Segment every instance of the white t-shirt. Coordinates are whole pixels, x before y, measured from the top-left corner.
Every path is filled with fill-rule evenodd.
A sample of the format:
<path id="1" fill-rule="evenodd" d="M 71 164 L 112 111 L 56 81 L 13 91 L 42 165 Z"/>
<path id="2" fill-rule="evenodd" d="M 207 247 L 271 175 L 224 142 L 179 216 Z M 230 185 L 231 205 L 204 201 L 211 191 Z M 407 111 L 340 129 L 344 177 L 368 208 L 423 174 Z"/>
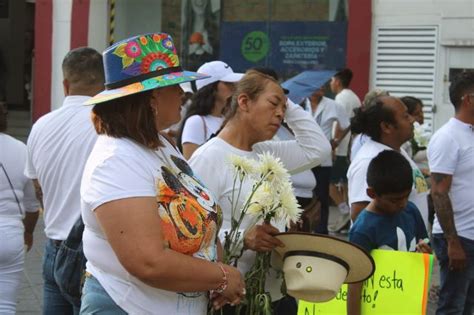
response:
<path id="1" fill-rule="evenodd" d="M 311 109 L 311 103 L 307 104 L 307 108 L 312 114 L 314 118 L 323 131 L 327 139 L 330 140 L 332 139 L 332 132 L 334 123 L 337 122 L 339 123 L 342 129 L 348 128 L 350 124 L 349 117 L 344 107 L 340 104 L 333 100 L 323 96 L 320 102 L 317 107 L 315 113 Z M 320 166 L 327 167 L 332 166 L 332 157 L 323 162 Z"/>
<path id="2" fill-rule="evenodd" d="M 223 225 L 219 234 L 222 242 L 224 242 L 224 232 L 231 229 L 231 202 L 234 174 L 228 164 L 228 157 L 233 154 L 253 159 L 258 159 L 257 154 L 269 152 L 280 158 L 285 167 L 291 174 L 295 174 L 318 165 L 330 155 L 331 148 L 329 143 L 322 131 L 311 116 L 301 107 L 290 102 L 285 117 L 286 121 L 295 134 L 295 140 L 283 141 L 267 141 L 258 143 L 253 146 L 253 151 L 244 151 L 234 147 L 218 137 L 212 139 L 196 150 L 190 160 L 190 165 L 202 181 L 216 197 L 218 203 L 221 207 L 223 212 Z M 281 279 L 277 279 L 276 274 L 272 273 L 267 278 L 266 288 L 271 294 L 273 300 L 281 299 Z M 238 265 L 239 270 L 244 274 L 251 268 L 255 259 L 255 251 L 247 250 L 240 259 Z M 243 204 L 251 189 L 251 182 L 244 181 L 237 208 L 242 208 Z M 251 217 L 245 217 L 241 226 L 242 231 L 250 227 L 252 222 Z M 284 231 L 285 222 L 280 222 L 275 225 L 280 231 Z M 215 176 L 218 169 L 219 175 Z"/>
<path id="3" fill-rule="evenodd" d="M 28 156 L 25 172 L 26 176 L 32 179 L 38 179 L 43 195 L 45 233 L 48 238 L 58 240 L 65 240 L 72 227 L 80 215 L 80 183 L 84 166 L 91 150 L 96 140 L 97 136 L 90 117 L 92 106 L 82 105 L 91 97 L 85 96 L 67 96 L 64 101 L 62 107 L 40 118 L 33 126 L 27 142 Z"/>
<path id="4" fill-rule="evenodd" d="M 37 212 L 40 205 L 36 198 L 32 181 L 23 174 L 27 156 L 27 152 L 26 145 L 20 141 L 4 133 L 0 133 L 0 221 L 4 221 L 4 218 L 11 217 L 15 222 L 20 224 L 25 212 Z M 21 207 L 21 212 L 11 187 L 8 181 L 9 177 L 12 185 Z"/>
<path id="5" fill-rule="evenodd" d="M 352 90 L 348 89 L 344 89 L 336 95 L 335 100 L 339 104 L 343 105 L 349 118 L 352 118 L 354 115 L 354 109 L 359 108 L 361 105 L 360 99 L 357 96 Z M 340 143 L 335 150 L 336 156 L 347 156 L 348 152 L 348 148 L 350 140 L 351 134 L 349 131 L 348 133 L 340 142 Z"/>
<path id="6" fill-rule="evenodd" d="M 183 144 L 188 143 L 193 143 L 198 145 L 202 145 L 204 143 L 210 138 L 212 134 L 216 133 L 220 128 L 223 122 L 224 118 L 210 115 L 203 116 L 197 115 L 193 115 L 187 119 L 183 128 L 181 143 Z"/>
<path id="7" fill-rule="evenodd" d="M 161 228 L 168 247 L 178 252 L 214 262 L 217 256 L 215 239 L 219 228 L 218 223 L 221 212 L 210 192 L 194 178 L 191 170 L 179 153 L 163 138 L 164 147 L 156 151 L 148 149 L 129 139 L 119 139 L 100 135 L 85 167 L 81 185 L 82 215 L 85 225 L 83 238 L 84 252 L 87 259 L 87 269 L 100 283 L 113 300 L 123 309 L 130 314 L 164 314 L 169 315 L 180 314 L 205 314 L 208 300 L 206 292 L 177 293 L 151 287 L 127 272 L 121 264 L 106 238 L 93 211 L 105 203 L 115 200 L 136 197 L 156 197 L 157 206 L 161 219 Z"/>
<path id="8" fill-rule="evenodd" d="M 360 149 L 370 137 L 365 134 L 358 134 L 353 138 L 352 143 L 350 155 L 351 161 L 354 160 L 357 154 Z"/>
<path id="9" fill-rule="evenodd" d="M 438 173 L 452 175 L 452 181 L 449 195 L 452 205 L 456 230 L 459 235 L 474 241 L 474 132 L 474 126 L 464 123 L 456 118 L 452 118 L 434 134 L 428 146 L 428 160 L 431 173 Z M 433 226 L 433 233 L 444 233 L 436 216 Z"/>
<path id="10" fill-rule="evenodd" d="M 361 148 L 351 163 L 347 172 L 348 182 L 348 193 L 349 205 L 358 202 L 370 202 L 372 199 L 365 193 L 368 186 L 366 178 L 369 164 L 373 158 L 377 156 L 381 152 L 385 150 L 391 150 L 393 149 L 369 138 Z M 413 171 L 413 187 L 409 197 L 409 201 L 413 202 L 418 208 L 428 230 L 428 201 L 427 203 L 428 188 L 426 180 L 416 164 L 402 148 L 400 152 L 409 162 Z"/>

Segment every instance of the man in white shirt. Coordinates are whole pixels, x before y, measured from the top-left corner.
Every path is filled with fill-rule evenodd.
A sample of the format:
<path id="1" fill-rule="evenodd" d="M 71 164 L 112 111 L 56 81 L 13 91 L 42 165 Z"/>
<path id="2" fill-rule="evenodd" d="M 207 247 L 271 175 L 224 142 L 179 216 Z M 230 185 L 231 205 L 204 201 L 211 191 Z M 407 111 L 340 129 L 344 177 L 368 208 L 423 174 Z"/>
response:
<path id="1" fill-rule="evenodd" d="M 25 175 L 33 180 L 37 190 L 41 192 L 44 210 L 45 233 L 48 239 L 45 248 L 43 263 L 44 293 L 43 314 L 77 314 L 80 308 L 73 303 L 60 291 L 53 274 L 54 261 L 61 242 L 66 239 L 72 227 L 80 216 L 81 209 L 80 200 L 80 184 L 84 166 L 96 140 L 97 136 L 91 120 L 91 106 L 82 105 L 87 100 L 104 89 L 104 74 L 102 58 L 101 54 L 90 48 L 83 47 L 72 50 L 65 56 L 62 66 L 64 79 L 63 83 L 65 98 L 62 107 L 42 117 L 34 124 L 27 142 L 28 156 Z"/>
<path id="2" fill-rule="evenodd" d="M 434 134 L 428 146 L 428 159 L 431 172 L 431 191 L 436 215 L 433 227 L 433 245 L 440 267 L 440 291 L 438 305 L 436 314 L 472 314 L 474 310 L 474 190 L 473 186 L 474 172 L 474 71 L 471 70 L 460 74 L 451 84 L 449 92 L 451 101 L 455 108 L 455 117 L 451 119 Z"/>
<path id="3" fill-rule="evenodd" d="M 336 232 L 348 227 L 350 219 L 349 210 L 349 206 L 347 202 L 347 179 L 346 175 L 349 164 L 349 158 L 348 156 L 351 133 L 339 124 L 335 124 L 333 145 L 335 153 L 335 160 L 331 174 L 330 195 L 333 200 L 337 204 L 341 214 L 334 226 L 330 227 L 331 230 Z M 348 117 L 351 118 L 354 116 L 354 110 L 361 107 L 361 102 L 357 95 L 349 88 L 353 75 L 352 71 L 346 68 L 338 72 L 331 78 L 330 87 L 332 92 L 336 94 L 335 101 L 343 106 Z"/>
<path id="4" fill-rule="evenodd" d="M 305 101 L 305 109 L 310 112 L 315 120 L 321 128 L 325 136 L 334 146 L 335 144 L 332 135 L 333 124 L 337 123 L 344 129 L 349 128 L 350 124 L 349 117 L 342 105 L 324 96 L 325 92 L 324 86 L 322 86 L 309 97 Z M 329 200 L 329 188 L 331 175 L 333 164 L 332 157 L 329 157 L 319 166 L 312 169 L 316 179 L 317 184 L 315 189 L 315 193 L 321 204 L 321 213 L 319 225 L 315 228 L 315 233 L 328 234 Z M 349 209 L 347 208 L 346 213 L 349 218 Z"/>
<path id="5" fill-rule="evenodd" d="M 412 202 L 417 206 L 427 228 L 428 224 L 428 204 L 427 199 L 428 191 L 428 187 L 423 175 L 416 164 L 401 147 L 407 140 L 413 137 L 413 126 L 414 118 L 408 114 L 407 108 L 398 98 L 387 96 L 382 96 L 375 99 L 375 103 L 365 110 L 358 110 L 351 121 L 351 128 L 354 132 L 363 133 L 370 137 L 361 148 L 351 163 L 347 174 L 348 180 L 348 192 L 349 202 L 351 206 L 351 216 L 353 221 L 355 221 L 359 213 L 367 206 L 371 199 L 367 194 L 367 173 L 368 167 L 372 159 L 382 151 L 387 150 L 395 150 L 400 152 L 408 161 L 412 167 L 413 175 L 413 187 L 408 200 Z"/>

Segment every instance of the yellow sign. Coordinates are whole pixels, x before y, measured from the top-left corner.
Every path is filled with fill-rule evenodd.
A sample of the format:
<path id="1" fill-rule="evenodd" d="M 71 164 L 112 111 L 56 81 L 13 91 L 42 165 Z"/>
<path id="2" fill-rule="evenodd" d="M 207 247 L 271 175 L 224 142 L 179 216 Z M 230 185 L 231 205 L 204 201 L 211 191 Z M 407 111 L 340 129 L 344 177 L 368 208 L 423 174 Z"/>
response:
<path id="1" fill-rule="evenodd" d="M 365 281 L 361 293 L 361 302 L 362 314 L 426 314 L 427 300 L 430 283 L 433 264 L 433 256 L 428 254 L 383 250 L 375 250 L 370 253 L 375 260 L 376 269 L 374 275 Z M 322 303 L 312 303 L 303 301 L 299 301 L 298 315 L 335 314 L 347 314 L 347 285 L 343 285 L 335 298 L 328 302 Z"/>

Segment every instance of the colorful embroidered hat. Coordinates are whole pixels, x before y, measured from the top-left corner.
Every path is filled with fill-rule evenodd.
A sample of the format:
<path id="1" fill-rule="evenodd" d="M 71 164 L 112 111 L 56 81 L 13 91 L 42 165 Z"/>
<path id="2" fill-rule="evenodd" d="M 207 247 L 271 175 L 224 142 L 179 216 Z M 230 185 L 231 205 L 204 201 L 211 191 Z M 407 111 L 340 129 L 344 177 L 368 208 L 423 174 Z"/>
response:
<path id="1" fill-rule="evenodd" d="M 371 276 L 375 270 L 375 265 L 371 256 L 359 246 L 337 238 L 325 235 L 304 233 L 281 233 L 274 236 L 284 243 L 284 247 L 275 247 L 272 258 L 272 266 L 276 269 L 282 269 L 284 274 L 288 294 L 296 298 L 312 302 L 323 302 L 334 298 L 343 283 L 353 283 L 365 280 Z"/>
<path id="2" fill-rule="evenodd" d="M 145 91 L 169 86 L 201 79 L 207 78 L 208 76 L 194 72 L 185 71 L 181 68 L 179 59 L 174 45 L 170 35 L 163 33 L 151 33 L 132 37 L 116 43 L 105 50 L 103 54 L 104 66 L 106 83 L 105 84 L 106 89 L 86 102 L 86 104 L 96 104 L 129 95 Z"/>

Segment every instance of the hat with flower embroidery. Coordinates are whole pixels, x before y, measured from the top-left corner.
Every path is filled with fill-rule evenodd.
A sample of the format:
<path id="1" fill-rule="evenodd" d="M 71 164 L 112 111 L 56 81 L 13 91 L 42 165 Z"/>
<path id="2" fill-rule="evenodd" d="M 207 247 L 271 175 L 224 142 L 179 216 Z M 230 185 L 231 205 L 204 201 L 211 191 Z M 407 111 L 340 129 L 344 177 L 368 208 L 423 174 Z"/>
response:
<path id="1" fill-rule="evenodd" d="M 106 49 L 103 54 L 104 67 L 106 80 L 105 85 L 106 89 L 93 97 L 85 103 L 89 105 L 96 104 L 133 94 L 145 91 L 174 85 L 197 80 L 207 78 L 208 76 L 194 72 L 186 71 L 181 68 L 180 62 L 171 36 L 165 33 L 152 33 L 135 36 L 118 42 Z"/>
<path id="2" fill-rule="evenodd" d="M 272 265 L 275 269 L 283 271 L 288 294 L 296 298 L 311 302 L 325 302 L 335 297 L 343 283 L 353 283 L 365 280 L 371 276 L 375 270 L 375 263 L 371 256 L 363 249 L 355 244 L 327 235 L 293 232 L 275 234 L 285 247 L 275 247 L 272 257 Z"/>

